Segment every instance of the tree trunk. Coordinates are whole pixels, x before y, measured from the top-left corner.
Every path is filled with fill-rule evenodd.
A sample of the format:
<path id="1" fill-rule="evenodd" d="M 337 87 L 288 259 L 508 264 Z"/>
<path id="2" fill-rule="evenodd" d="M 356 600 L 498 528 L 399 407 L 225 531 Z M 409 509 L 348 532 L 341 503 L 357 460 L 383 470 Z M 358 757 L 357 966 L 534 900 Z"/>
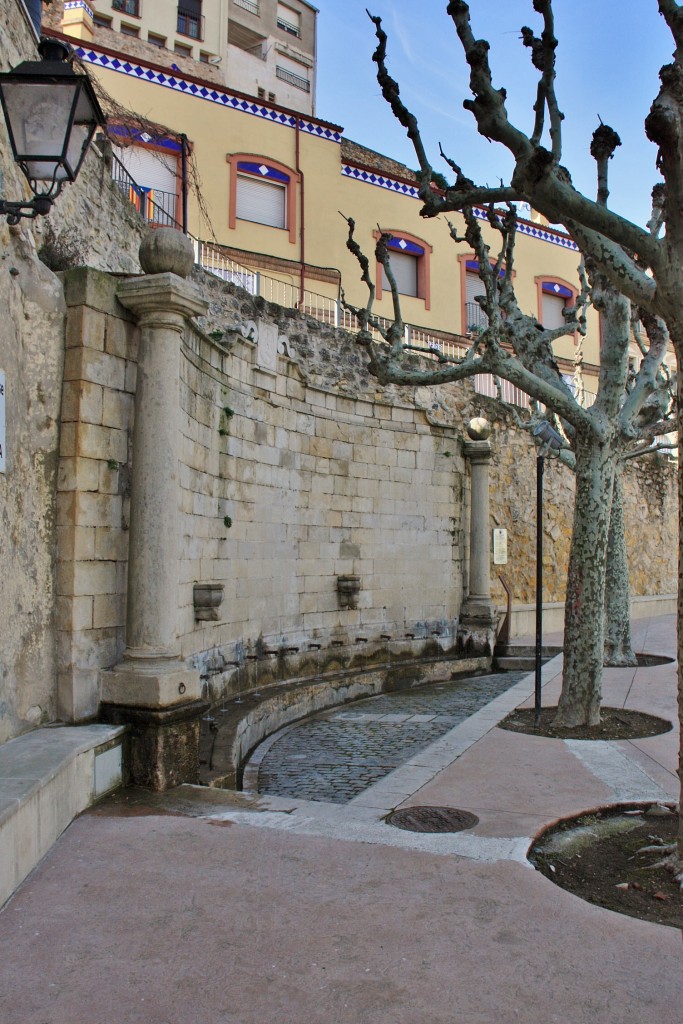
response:
<path id="1" fill-rule="evenodd" d="M 563 685 L 555 724 L 564 727 L 599 724 L 600 718 L 601 684 L 604 651 L 603 628 L 607 547 L 614 472 L 614 457 L 610 452 L 608 443 L 598 444 L 592 433 L 582 432 L 576 439 L 576 493 L 565 606 Z"/>
<path id="2" fill-rule="evenodd" d="M 615 470 L 608 539 L 605 582 L 604 623 L 604 666 L 637 666 L 637 659 L 632 646 L 631 627 L 631 603 L 629 569 L 626 551 L 621 467 L 617 466 Z"/>

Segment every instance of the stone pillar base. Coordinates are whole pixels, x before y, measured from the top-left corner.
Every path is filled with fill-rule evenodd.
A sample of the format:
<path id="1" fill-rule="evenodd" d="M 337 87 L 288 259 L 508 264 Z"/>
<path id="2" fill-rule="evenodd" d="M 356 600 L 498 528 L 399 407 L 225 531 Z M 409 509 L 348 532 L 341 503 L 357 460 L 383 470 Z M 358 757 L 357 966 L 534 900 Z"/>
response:
<path id="1" fill-rule="evenodd" d="M 164 708 L 198 699 L 201 695 L 201 684 L 198 672 L 184 667 L 178 659 L 156 658 L 145 659 L 131 658 L 123 661 L 112 669 L 100 671 L 101 700 L 106 703 L 153 708 Z"/>
<path id="2" fill-rule="evenodd" d="M 199 772 L 199 722 L 208 705 L 201 700 L 201 683 L 199 673 L 186 668 L 177 658 L 133 658 L 125 660 L 113 668 L 100 673 L 101 702 L 100 717 L 108 723 L 129 726 L 124 758 L 129 783 L 156 790 L 164 790 L 185 783 L 197 783 Z"/>
<path id="3" fill-rule="evenodd" d="M 199 699 L 165 708 L 144 708 L 137 706 L 104 703 L 100 704 L 100 718 L 107 723 L 128 726 L 124 749 L 127 783 L 158 791 L 163 791 L 185 783 L 197 783 L 199 779 L 199 741 L 200 719 L 209 706 Z"/>
<path id="4" fill-rule="evenodd" d="M 468 598 L 463 606 L 459 621 L 456 642 L 457 652 L 471 656 L 483 656 L 492 657 L 496 639 L 496 632 L 499 615 L 497 606 L 489 598 Z"/>

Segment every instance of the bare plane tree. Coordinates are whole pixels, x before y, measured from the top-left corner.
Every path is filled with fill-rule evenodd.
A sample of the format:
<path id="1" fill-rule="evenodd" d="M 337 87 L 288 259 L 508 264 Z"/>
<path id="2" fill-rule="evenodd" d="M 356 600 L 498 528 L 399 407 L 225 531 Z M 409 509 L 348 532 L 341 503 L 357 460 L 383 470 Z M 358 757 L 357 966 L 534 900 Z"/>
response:
<path id="1" fill-rule="evenodd" d="M 562 115 L 555 91 L 555 59 L 558 42 L 555 36 L 552 0 L 531 0 L 543 23 L 540 36 L 524 26 L 521 37 L 539 74 L 533 131 L 528 134 L 511 122 L 505 106 L 506 90 L 494 87 L 486 40 L 475 38 L 467 2 L 452 0 L 446 5 L 470 69 L 471 98 L 464 101 L 481 135 L 508 148 L 515 165 L 509 184 L 482 187 L 467 179 L 452 162 L 456 181 L 445 189 L 434 188 L 434 172 L 420 136 L 417 120 L 401 101 L 398 86 L 386 70 L 386 37 L 379 18 L 373 17 L 378 43 L 374 56 L 381 92 L 411 139 L 419 164 L 419 185 L 423 216 L 431 217 L 493 204 L 528 203 L 553 223 L 563 223 L 585 255 L 593 288 L 593 300 L 608 325 L 601 342 L 600 394 L 593 408 L 569 418 L 564 398 L 553 408 L 575 428 L 574 446 L 577 462 L 577 508 L 584 503 L 602 510 L 611 508 L 615 460 L 600 453 L 620 447 L 619 432 L 642 429 L 644 442 L 656 435 L 656 423 L 648 429 L 636 426 L 639 414 L 657 389 L 657 373 L 663 357 L 659 349 L 671 339 L 679 364 L 683 355 L 683 201 L 683 7 L 674 0 L 657 0 L 657 6 L 671 32 L 675 47 L 672 63 L 660 69 L 660 90 L 645 123 L 646 136 L 658 146 L 658 167 L 664 182 L 653 191 L 654 213 L 647 228 L 641 228 L 607 206 L 606 163 L 619 140 L 615 133 L 598 139 L 599 187 L 596 200 L 582 194 L 573 185 L 569 171 L 562 164 Z M 592 629 L 603 611 L 588 626 L 582 613 L 588 601 L 596 611 L 598 594 L 605 584 L 592 579 L 589 550 L 605 550 L 607 514 L 600 510 L 587 536 L 576 518 L 568 586 L 565 643 L 582 651 L 578 660 L 570 658 L 564 672 L 581 688 L 577 674 L 588 666 L 594 682 L 599 673 L 597 644 L 590 652 L 576 630 Z M 628 318 L 626 298 L 637 309 L 643 322 L 649 316 L 654 324 L 644 373 L 622 405 L 626 352 L 624 342 Z M 578 703 L 566 696 L 564 687 L 559 716 L 567 724 L 593 720 L 596 712 L 595 696 L 584 692 Z M 398 339 L 392 338 L 388 353 L 370 357 L 389 380 L 389 363 L 398 361 Z M 671 864 L 683 883 L 683 830 Z M 679 517 L 683 516 L 683 469 L 679 458 Z M 679 709 L 683 712 L 683 669 L 679 668 Z M 679 629 L 679 667 L 683 652 L 683 630 Z M 683 589 L 679 596 L 679 623 L 683 618 Z M 625 408 L 635 413 L 629 423 L 625 423 Z M 677 420 L 683 416 L 679 390 Z M 537 396 L 519 380 L 513 382 Z M 683 759 L 679 772 L 683 784 Z"/>

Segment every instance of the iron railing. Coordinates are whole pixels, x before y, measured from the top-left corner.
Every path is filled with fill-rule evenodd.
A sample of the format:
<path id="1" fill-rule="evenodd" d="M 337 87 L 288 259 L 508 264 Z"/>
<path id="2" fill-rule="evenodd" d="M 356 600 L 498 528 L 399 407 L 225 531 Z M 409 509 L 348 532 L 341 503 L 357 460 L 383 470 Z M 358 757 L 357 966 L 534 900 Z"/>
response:
<path id="1" fill-rule="evenodd" d="M 259 3 L 254 0 L 234 0 L 236 6 L 240 7 L 258 16 L 260 12 Z"/>
<path id="2" fill-rule="evenodd" d="M 204 16 L 195 13 L 179 6 L 177 13 L 177 31 L 178 33 L 200 41 L 204 39 Z"/>
<path id="3" fill-rule="evenodd" d="M 175 215 L 177 211 L 177 194 L 138 185 L 120 160 L 112 153 L 112 178 L 117 186 L 146 221 L 154 224 L 173 227 L 182 231 L 182 227 L 176 219 Z"/>
<path id="4" fill-rule="evenodd" d="M 306 92 L 310 92 L 311 87 L 309 81 L 305 78 L 276 65 L 276 77 Z"/>
<path id="5" fill-rule="evenodd" d="M 469 336 L 479 333 L 488 327 L 489 321 L 488 317 L 477 302 L 467 302 L 465 305 L 465 318 L 466 330 Z"/>
<path id="6" fill-rule="evenodd" d="M 274 304 L 287 308 L 293 308 L 321 322 L 352 332 L 359 327 L 354 314 L 337 299 L 304 289 L 302 293 L 299 285 L 274 278 L 239 263 L 216 246 L 188 235 L 193 245 L 195 264 L 210 273 Z M 171 203 L 175 212 L 176 195 L 139 186 L 116 156 L 112 154 L 112 176 L 116 184 L 145 219 L 152 223 L 170 226 L 183 230 L 170 211 Z M 469 348 L 469 339 L 460 335 L 433 334 L 423 328 L 405 324 L 404 343 L 414 351 L 423 351 L 427 357 L 432 349 L 457 362 L 464 358 Z M 475 390 L 480 395 L 496 399 L 500 397 L 504 402 L 527 409 L 531 400 L 524 391 L 504 380 L 500 380 L 500 396 L 496 379 L 491 374 L 477 374 L 472 379 Z M 576 395 L 578 402 L 587 409 L 593 404 L 596 396 L 577 382 Z M 392 321 L 381 317 L 374 318 L 384 330 L 390 327 Z M 373 328 L 371 332 L 376 341 L 380 339 L 381 333 Z M 465 304 L 478 308 L 478 304 Z"/>

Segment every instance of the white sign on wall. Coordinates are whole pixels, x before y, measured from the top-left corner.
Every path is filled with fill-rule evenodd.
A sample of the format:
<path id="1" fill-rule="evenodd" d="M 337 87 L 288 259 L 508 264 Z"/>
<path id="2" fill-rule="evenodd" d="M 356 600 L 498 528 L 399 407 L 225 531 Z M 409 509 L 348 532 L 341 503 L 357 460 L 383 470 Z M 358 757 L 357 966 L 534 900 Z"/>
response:
<path id="1" fill-rule="evenodd" d="M 492 530 L 493 536 L 493 563 L 497 565 L 502 565 L 507 564 L 507 530 L 497 528 Z"/>
<path id="2" fill-rule="evenodd" d="M 6 404 L 6 396 L 5 373 L 0 370 L 0 472 L 5 474 L 6 444 L 6 418 L 5 414 Z"/>

